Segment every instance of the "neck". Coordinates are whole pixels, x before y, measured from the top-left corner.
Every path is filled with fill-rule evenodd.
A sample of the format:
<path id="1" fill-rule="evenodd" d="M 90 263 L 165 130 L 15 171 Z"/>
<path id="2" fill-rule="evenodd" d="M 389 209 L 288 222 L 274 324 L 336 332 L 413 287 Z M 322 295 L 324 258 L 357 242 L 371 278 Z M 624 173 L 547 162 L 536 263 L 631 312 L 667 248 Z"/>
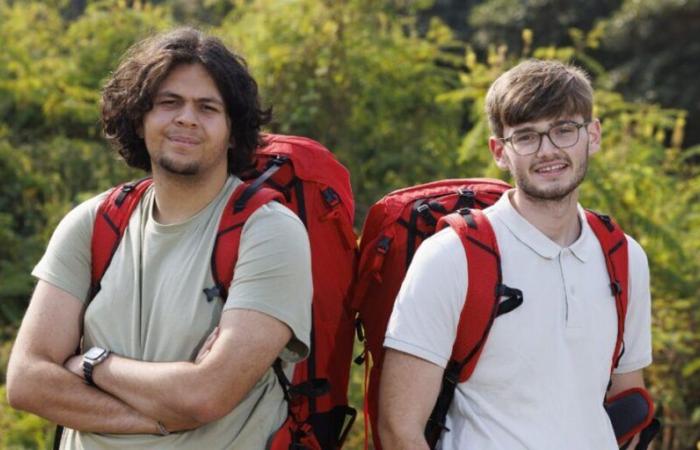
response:
<path id="1" fill-rule="evenodd" d="M 173 175 L 154 168 L 153 174 L 155 197 L 153 216 L 156 221 L 165 225 L 183 222 L 195 215 L 210 203 L 222 189 L 227 179 L 227 174 L 209 179 L 193 176 Z"/>
<path id="2" fill-rule="evenodd" d="M 578 214 L 577 204 L 578 198 L 578 189 L 572 192 L 563 199 L 553 200 L 543 200 L 530 197 L 521 190 L 517 188 L 510 197 L 511 203 L 521 216 L 552 240 L 563 247 L 567 247 L 577 240 L 581 232 L 581 226 Z"/>

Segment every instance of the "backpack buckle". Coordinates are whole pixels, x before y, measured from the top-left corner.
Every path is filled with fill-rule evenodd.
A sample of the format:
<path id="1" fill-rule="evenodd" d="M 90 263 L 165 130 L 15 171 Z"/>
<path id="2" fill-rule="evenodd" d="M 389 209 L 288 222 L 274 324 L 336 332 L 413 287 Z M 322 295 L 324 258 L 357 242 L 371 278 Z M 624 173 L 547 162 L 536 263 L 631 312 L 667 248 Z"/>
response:
<path id="1" fill-rule="evenodd" d="M 117 207 L 121 207 L 121 206 L 130 192 L 134 191 L 136 184 L 134 183 L 130 183 L 122 186 L 120 190 L 121 191 L 115 201 L 115 203 Z"/>
<path id="2" fill-rule="evenodd" d="M 274 158 L 270 159 L 267 164 L 266 169 L 268 169 L 272 166 L 277 165 L 275 166 L 280 166 L 287 162 L 289 158 L 287 156 L 279 155 L 275 155 Z"/>
<path id="3" fill-rule="evenodd" d="M 328 206 L 332 208 L 336 206 L 341 203 L 340 198 L 336 191 L 329 187 L 321 191 L 324 200 Z"/>
<path id="4" fill-rule="evenodd" d="M 437 221 L 430 211 L 431 209 L 429 205 L 424 203 L 419 206 L 416 210 L 419 215 L 425 220 L 428 225 L 433 226 L 437 226 Z"/>
<path id="5" fill-rule="evenodd" d="M 390 248 L 391 238 L 387 236 L 382 236 L 378 242 L 377 245 L 377 252 L 383 255 L 387 255 L 386 254 Z"/>
<path id="6" fill-rule="evenodd" d="M 466 188 L 460 188 L 456 191 L 460 197 L 473 198 L 475 197 L 475 194 L 473 190 Z"/>

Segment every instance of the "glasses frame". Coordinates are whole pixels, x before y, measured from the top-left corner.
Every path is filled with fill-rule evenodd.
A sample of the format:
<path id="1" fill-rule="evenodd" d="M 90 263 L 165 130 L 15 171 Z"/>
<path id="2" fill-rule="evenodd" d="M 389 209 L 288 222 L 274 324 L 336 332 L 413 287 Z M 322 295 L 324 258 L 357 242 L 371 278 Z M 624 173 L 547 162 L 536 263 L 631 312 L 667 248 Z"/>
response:
<path id="1" fill-rule="evenodd" d="M 515 148 L 517 147 L 512 142 L 513 136 L 520 131 L 516 131 L 506 138 L 499 138 L 504 144 L 509 143 L 514 152 L 522 156 L 526 156 L 534 154 L 540 151 L 543 139 L 543 136 L 547 136 L 551 144 L 558 149 L 564 149 L 573 147 L 580 141 L 580 129 L 586 127 L 593 121 L 585 121 L 581 123 L 573 121 L 566 121 L 552 126 L 547 130 L 542 132 L 534 130 L 528 130 L 527 132 L 537 133 L 539 140 L 536 150 L 524 153 Z M 553 141 L 549 133 L 555 128 L 566 124 L 575 126 L 577 130 L 576 140 L 573 144 L 565 146 L 559 146 Z"/>

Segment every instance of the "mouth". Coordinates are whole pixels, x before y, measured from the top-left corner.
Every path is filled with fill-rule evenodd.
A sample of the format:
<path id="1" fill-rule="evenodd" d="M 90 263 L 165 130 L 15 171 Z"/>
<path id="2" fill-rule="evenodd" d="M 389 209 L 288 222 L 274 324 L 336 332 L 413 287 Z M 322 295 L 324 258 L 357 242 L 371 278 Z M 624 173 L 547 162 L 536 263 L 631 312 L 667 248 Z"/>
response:
<path id="1" fill-rule="evenodd" d="M 559 174 L 570 166 L 566 163 L 560 162 L 550 163 L 540 165 L 535 168 L 534 172 L 538 174 L 549 175 Z"/>
<path id="2" fill-rule="evenodd" d="M 167 137 L 169 141 L 179 144 L 190 145 L 197 145 L 201 142 L 198 138 L 190 136 L 176 135 L 171 135 Z"/>

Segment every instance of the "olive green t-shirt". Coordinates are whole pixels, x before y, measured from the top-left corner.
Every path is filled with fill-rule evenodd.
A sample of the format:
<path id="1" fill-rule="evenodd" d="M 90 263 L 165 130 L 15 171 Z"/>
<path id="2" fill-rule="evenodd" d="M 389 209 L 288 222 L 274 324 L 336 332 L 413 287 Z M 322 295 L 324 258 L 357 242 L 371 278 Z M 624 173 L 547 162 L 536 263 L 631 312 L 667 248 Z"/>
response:
<path id="1" fill-rule="evenodd" d="M 259 311 L 283 321 L 293 331 L 293 338 L 279 356 L 285 363 L 294 363 L 307 356 L 310 341 L 312 285 L 309 241 L 305 228 L 293 212 L 275 201 L 263 206 L 248 219 L 242 231 L 238 258 L 226 303 L 208 300 L 203 290 L 215 286 L 209 266 L 221 211 L 240 180 L 231 176 L 222 190 L 210 204 L 185 222 L 171 225 L 158 224 L 153 218 L 154 190 L 150 187 L 133 213 L 122 240 L 102 281 L 100 291 L 86 309 L 84 324 L 84 349 L 96 345 L 132 359 L 155 362 L 192 361 L 206 338 L 219 321 L 223 309 L 240 308 Z M 96 434 L 65 429 L 62 445 L 64 449 L 160 448 L 177 449 L 264 449 L 270 437 L 286 418 L 286 405 L 274 371 L 270 369 L 236 408 L 223 418 L 191 431 L 176 433 L 169 436 Z M 90 281 L 90 245 L 97 206 L 106 197 L 104 193 L 74 208 L 60 223 L 51 239 L 45 254 L 32 274 L 82 300 L 86 299 Z"/>

